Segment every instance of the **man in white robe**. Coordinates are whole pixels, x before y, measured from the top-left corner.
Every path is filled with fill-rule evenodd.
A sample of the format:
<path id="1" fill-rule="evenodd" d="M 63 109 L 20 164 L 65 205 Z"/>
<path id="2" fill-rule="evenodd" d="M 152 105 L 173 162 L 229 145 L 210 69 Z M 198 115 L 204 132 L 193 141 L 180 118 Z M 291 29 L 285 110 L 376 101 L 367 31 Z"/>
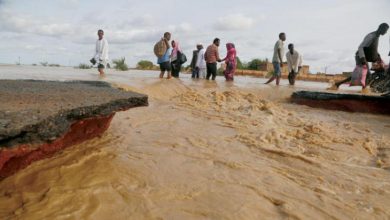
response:
<path id="1" fill-rule="evenodd" d="M 104 75 L 104 70 L 109 60 L 108 55 L 108 43 L 106 39 L 102 37 L 104 36 L 104 30 L 98 30 L 98 39 L 96 42 L 96 49 L 94 57 L 91 61 L 93 64 L 93 61 L 98 64 L 98 70 L 100 74 L 100 75 Z"/>
<path id="2" fill-rule="evenodd" d="M 294 45 L 293 44 L 289 44 L 288 46 L 289 52 L 287 52 L 286 56 L 288 67 L 288 71 L 289 73 L 288 78 L 290 85 L 294 85 L 295 83 L 295 79 L 298 73 L 299 73 L 302 66 L 302 56 L 294 49 Z"/>
<path id="3" fill-rule="evenodd" d="M 204 79 L 206 78 L 206 62 L 204 56 L 205 58 L 205 52 L 206 50 L 204 49 L 202 44 L 198 44 L 198 45 L 200 49 L 198 53 L 198 55 L 196 63 L 196 67 L 198 71 L 199 76 Z"/>

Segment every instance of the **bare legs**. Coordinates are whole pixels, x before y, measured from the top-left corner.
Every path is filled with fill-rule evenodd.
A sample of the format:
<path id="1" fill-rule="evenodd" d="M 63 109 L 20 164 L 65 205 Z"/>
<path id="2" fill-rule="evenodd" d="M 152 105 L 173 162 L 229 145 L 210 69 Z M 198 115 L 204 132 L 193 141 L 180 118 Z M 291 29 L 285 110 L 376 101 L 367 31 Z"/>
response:
<path id="1" fill-rule="evenodd" d="M 345 82 L 350 82 L 352 78 L 353 77 L 347 77 L 347 78 L 341 81 L 335 83 L 335 85 L 337 88 L 342 84 L 347 83 Z"/>
<path id="2" fill-rule="evenodd" d="M 167 79 L 171 79 L 171 72 L 169 71 L 167 71 Z M 163 78 L 164 76 L 165 71 L 161 71 L 159 78 Z"/>
<path id="3" fill-rule="evenodd" d="M 104 68 L 98 68 L 98 69 L 100 76 L 104 75 L 105 73 L 104 72 Z"/>
<path id="4" fill-rule="evenodd" d="M 295 79 L 297 74 L 293 71 L 291 71 L 288 76 L 289 84 L 291 85 L 295 85 Z"/>
<path id="5" fill-rule="evenodd" d="M 280 77 L 278 75 L 277 77 L 273 76 L 264 84 L 269 84 L 270 83 L 276 79 L 276 85 L 279 85 L 280 81 Z"/>
<path id="6" fill-rule="evenodd" d="M 282 64 L 277 62 L 273 62 L 274 73 L 273 76 L 264 84 L 268 84 L 270 83 L 276 79 L 276 85 L 279 86 L 281 75 L 281 70 Z"/>

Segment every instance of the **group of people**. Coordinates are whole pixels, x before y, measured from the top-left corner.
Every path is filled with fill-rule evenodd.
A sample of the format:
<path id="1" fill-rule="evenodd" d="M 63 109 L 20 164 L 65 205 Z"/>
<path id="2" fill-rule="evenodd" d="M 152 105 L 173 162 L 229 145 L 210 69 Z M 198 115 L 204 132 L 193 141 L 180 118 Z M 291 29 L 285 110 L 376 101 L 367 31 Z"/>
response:
<path id="1" fill-rule="evenodd" d="M 286 34 L 284 33 L 280 33 L 279 36 L 279 40 L 275 43 L 273 57 L 272 62 L 274 70 L 273 75 L 265 84 L 269 84 L 270 83 L 276 79 L 276 85 L 279 85 L 282 71 L 283 64 L 284 48 L 284 41 L 286 41 Z M 286 54 L 287 63 L 288 69 L 288 78 L 290 85 L 294 85 L 295 83 L 295 79 L 302 67 L 302 57 L 294 48 L 294 44 L 289 44 L 288 46 L 288 50 L 289 50 Z"/>
<path id="2" fill-rule="evenodd" d="M 237 67 L 237 53 L 234 43 L 226 43 L 227 54 L 225 58 L 221 59 L 219 54 L 220 38 L 215 38 L 212 44 L 205 49 L 201 43 L 196 45 L 197 49 L 193 51 L 193 55 L 190 66 L 192 70 L 192 78 L 204 78 L 208 80 L 215 80 L 217 75 L 217 66 L 218 62 L 225 62 L 224 75 L 227 81 L 233 81 L 235 72 Z M 279 39 L 276 43 L 274 49 L 273 61 L 274 73 L 272 77 L 268 80 L 267 84 L 276 79 L 276 84 L 279 85 L 281 74 L 281 68 L 283 67 L 284 47 L 284 42 L 286 39 L 286 33 L 279 33 Z M 287 63 L 289 74 L 288 78 L 291 85 L 295 85 L 295 79 L 302 66 L 302 57 L 294 48 L 294 44 L 289 44 L 288 47 L 289 51 L 286 55 Z M 157 62 L 160 66 L 161 73 L 159 78 L 163 78 L 165 72 L 169 73 L 167 78 L 170 78 L 171 67 L 174 68 L 175 53 L 171 52 L 171 48 L 168 47 L 164 56 L 158 58 Z M 170 33 L 167 31 L 162 39 L 169 45 L 169 41 L 171 37 Z M 172 70 L 172 76 L 179 77 L 179 73 L 173 74 L 175 70 Z M 172 46 L 174 51 L 176 49 Z M 180 72 L 180 69 L 176 70 Z"/>
<path id="3" fill-rule="evenodd" d="M 215 80 L 217 75 L 217 66 L 218 62 L 225 62 L 225 66 L 224 75 L 227 81 L 233 81 L 235 72 L 237 67 L 237 53 L 234 43 L 226 43 L 227 53 L 225 58 L 221 59 L 219 54 L 220 38 L 215 38 L 212 44 L 205 49 L 201 43 L 196 45 L 197 49 L 193 51 L 193 55 L 190 66 L 192 70 L 192 78 L 204 78 L 208 80 Z M 290 85 L 295 85 L 295 79 L 302 67 L 302 56 L 299 52 L 295 50 L 293 44 L 288 44 L 288 52 L 284 54 L 284 43 L 286 40 L 286 33 L 280 33 L 279 38 L 275 44 L 272 61 L 274 70 L 273 75 L 266 83 L 267 85 L 276 79 L 276 85 L 279 85 L 284 61 L 284 55 L 286 56 L 288 72 L 288 78 Z M 377 30 L 368 34 L 360 45 L 355 55 L 356 66 L 361 67 L 368 70 L 366 82 L 370 77 L 369 62 L 376 63 L 384 63 L 378 51 L 379 37 L 385 35 L 390 27 L 387 23 L 381 23 Z M 164 77 L 165 72 L 167 72 L 167 78 L 175 77 L 178 78 L 183 64 L 186 60 L 185 56 L 177 40 L 171 40 L 171 33 L 165 32 L 162 40 L 166 45 L 166 50 L 164 54 L 158 58 L 157 62 L 160 67 L 160 78 Z M 94 65 L 97 64 L 99 73 L 103 76 L 104 70 L 108 63 L 108 43 L 104 37 L 104 30 L 98 30 L 98 39 L 96 42 L 96 49 L 95 54 L 91 61 Z M 334 84 L 335 90 L 342 84 L 351 81 L 352 77 L 349 77 L 343 80 Z M 364 89 L 367 83 L 362 83 Z M 183 55 L 185 60 L 183 62 Z"/>
<path id="4" fill-rule="evenodd" d="M 158 57 L 157 63 L 160 65 L 161 74 L 160 72 L 160 78 L 164 78 L 163 77 L 166 71 L 167 73 L 167 77 L 169 80 L 172 76 L 178 78 L 182 65 L 181 56 L 183 56 L 183 53 L 179 44 L 179 42 L 174 40 L 170 43 L 169 42 L 171 38 L 171 34 L 167 31 L 164 35 L 162 40 L 165 42 L 166 46 L 166 50 L 162 57 Z"/>
<path id="5" fill-rule="evenodd" d="M 234 74 L 236 69 L 237 63 L 235 45 L 231 43 L 226 44 L 227 50 L 227 54 L 225 58 L 221 59 L 219 55 L 218 47 L 220 46 L 220 39 L 215 38 L 212 44 L 205 49 L 201 43 L 196 45 L 197 50 L 193 51 L 193 55 L 190 66 L 192 70 L 192 78 L 204 78 L 208 80 L 215 80 L 217 75 L 217 62 L 225 62 L 226 66 L 224 73 L 225 76 L 228 81 L 234 80 Z M 169 42 L 171 38 L 171 34 L 168 32 L 166 32 L 162 39 L 167 45 L 166 51 L 163 56 L 158 57 L 157 63 L 160 65 L 161 74 L 160 72 L 160 78 L 164 77 L 166 71 L 168 80 L 172 76 L 178 78 L 181 67 L 182 61 L 176 57 L 178 53 L 180 58 L 183 53 L 178 45 L 177 41 L 173 40 L 170 47 Z"/>

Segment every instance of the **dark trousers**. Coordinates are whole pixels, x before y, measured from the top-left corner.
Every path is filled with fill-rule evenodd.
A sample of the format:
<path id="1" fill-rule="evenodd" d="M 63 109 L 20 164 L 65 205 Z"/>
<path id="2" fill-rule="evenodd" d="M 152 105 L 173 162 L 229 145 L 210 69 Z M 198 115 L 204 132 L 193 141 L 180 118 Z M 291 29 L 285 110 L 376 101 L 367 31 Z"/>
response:
<path id="1" fill-rule="evenodd" d="M 209 80 L 210 78 L 210 76 L 212 76 L 212 80 L 215 80 L 217 73 L 217 63 L 207 63 L 207 74 L 206 79 Z"/>
<path id="2" fill-rule="evenodd" d="M 192 78 L 199 78 L 199 69 L 197 68 L 193 68 L 192 71 Z"/>
<path id="3" fill-rule="evenodd" d="M 182 65 L 180 64 L 178 60 L 175 61 L 171 63 L 172 70 L 171 73 L 172 71 L 172 76 L 176 78 L 179 78 L 179 75 L 181 68 Z"/>
<path id="4" fill-rule="evenodd" d="M 290 85 L 294 85 L 295 84 L 295 80 L 297 75 L 298 74 L 294 72 L 296 71 L 291 71 L 288 76 L 289 83 Z"/>

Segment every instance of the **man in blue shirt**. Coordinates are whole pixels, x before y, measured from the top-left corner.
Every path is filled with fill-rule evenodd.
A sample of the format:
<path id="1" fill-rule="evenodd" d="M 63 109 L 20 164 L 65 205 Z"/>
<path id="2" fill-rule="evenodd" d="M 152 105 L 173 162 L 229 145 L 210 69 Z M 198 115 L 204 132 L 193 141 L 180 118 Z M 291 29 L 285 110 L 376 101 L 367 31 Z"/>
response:
<path id="1" fill-rule="evenodd" d="M 169 41 L 171 37 L 171 35 L 169 32 L 165 32 L 164 35 L 163 39 L 166 43 L 167 45 L 167 49 L 164 55 L 163 56 L 158 58 L 157 62 L 160 66 L 161 73 L 160 74 L 160 78 L 163 78 L 166 70 L 168 74 L 166 79 L 170 79 L 171 77 L 171 66 L 170 57 L 172 49 L 171 49 L 169 45 Z"/>

